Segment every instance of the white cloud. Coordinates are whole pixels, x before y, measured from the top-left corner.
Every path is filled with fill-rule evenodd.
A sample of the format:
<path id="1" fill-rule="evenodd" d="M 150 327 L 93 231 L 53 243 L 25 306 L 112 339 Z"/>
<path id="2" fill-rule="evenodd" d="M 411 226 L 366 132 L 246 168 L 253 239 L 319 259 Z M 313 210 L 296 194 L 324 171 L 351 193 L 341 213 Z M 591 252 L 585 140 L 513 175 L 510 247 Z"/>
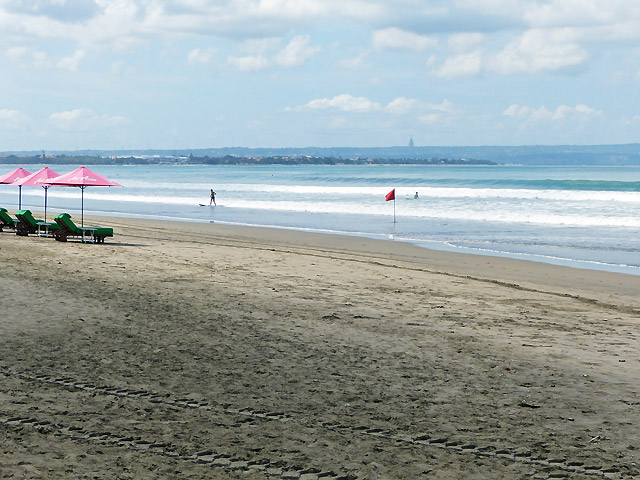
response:
<path id="1" fill-rule="evenodd" d="M 550 110 L 545 106 L 541 106 L 537 108 L 516 104 L 512 104 L 502 113 L 506 116 L 519 119 L 529 122 L 562 121 L 569 119 L 585 120 L 589 118 L 602 115 L 602 111 L 594 109 L 583 104 L 579 104 L 573 107 L 565 105 L 560 105 L 554 110 Z"/>
<path id="2" fill-rule="evenodd" d="M 428 113 L 430 114 L 425 114 L 418 117 L 419 121 L 424 124 L 427 125 L 434 125 L 440 122 L 442 118 L 443 117 L 439 114 L 435 113 Z"/>
<path id="3" fill-rule="evenodd" d="M 247 7 L 250 14 L 255 17 L 265 17 L 280 20 L 285 19 L 290 22 L 301 23 L 316 23 L 320 21 L 328 21 L 333 22 L 336 18 L 352 20 L 363 22 L 377 22 L 389 17 L 403 0 L 389 1 L 349 0 L 258 0 L 260 1 L 239 2 L 239 10 Z M 413 4 L 412 0 L 407 3 Z"/>
<path id="4" fill-rule="evenodd" d="M 87 51 L 83 49 L 76 49 L 73 54 L 65 57 L 61 57 L 56 61 L 52 55 L 28 46 L 14 46 L 7 49 L 4 53 L 7 58 L 18 63 L 21 68 L 50 68 L 54 67 L 64 70 L 75 71 L 82 60 L 86 57 Z"/>
<path id="5" fill-rule="evenodd" d="M 127 117 L 120 115 L 111 116 L 109 115 L 103 115 L 94 118 L 95 127 L 114 127 L 131 124 L 131 120 Z"/>
<path id="6" fill-rule="evenodd" d="M 522 0 L 453 0 L 455 5 L 460 8 L 483 13 L 488 12 L 499 12 L 505 15 L 514 16 L 518 16 L 524 11 L 523 9 Z"/>
<path id="7" fill-rule="evenodd" d="M 531 25 L 549 27 L 554 27 L 572 25 L 600 25 L 618 21 L 637 12 L 638 6 L 633 2 L 614 0 L 549 0 L 543 3 L 531 2 L 527 4 L 523 13 L 523 18 Z"/>
<path id="8" fill-rule="evenodd" d="M 189 65 L 205 65 L 211 63 L 215 54 L 217 53 L 217 48 L 213 47 L 209 47 L 205 48 L 196 48 L 190 51 L 187 56 L 187 61 Z"/>
<path id="9" fill-rule="evenodd" d="M 343 94 L 330 98 L 322 98 L 313 100 L 298 109 L 308 109 L 317 110 L 333 108 L 343 111 L 362 112 L 384 112 L 396 115 L 405 115 L 413 111 L 432 108 L 432 105 L 426 104 L 418 100 L 404 97 L 398 97 L 393 100 L 383 107 L 380 103 L 371 100 L 365 97 L 355 97 L 349 94 Z"/>
<path id="10" fill-rule="evenodd" d="M 371 113 L 378 112 L 399 116 L 417 114 L 420 121 L 424 123 L 429 123 L 453 118 L 457 112 L 453 104 L 445 98 L 442 103 L 436 104 L 423 102 L 414 98 L 398 97 L 391 101 L 385 106 L 377 102 L 371 100 L 365 97 L 355 97 L 349 94 L 343 94 L 330 98 L 323 98 L 315 99 L 302 106 L 295 109 L 289 108 L 286 110 L 319 110 L 334 109 L 346 112 Z"/>
<path id="11" fill-rule="evenodd" d="M 130 119 L 122 116 L 97 115 L 91 109 L 85 108 L 81 108 L 72 110 L 52 113 L 49 118 L 50 123 L 60 130 L 67 131 L 90 131 L 99 128 L 106 128 L 115 127 L 131 123 Z"/>
<path id="12" fill-rule="evenodd" d="M 388 28 L 374 31 L 372 41 L 374 47 L 378 49 L 394 49 L 418 51 L 424 51 L 428 49 L 433 48 L 438 45 L 438 40 L 435 38 L 410 32 L 396 28 Z"/>
<path id="13" fill-rule="evenodd" d="M 231 65 L 238 69 L 238 70 L 246 72 L 257 71 L 267 68 L 272 65 L 269 59 L 262 55 L 249 55 L 244 57 L 229 56 L 227 61 Z"/>
<path id="14" fill-rule="evenodd" d="M 346 119 L 343 117 L 334 117 L 333 119 L 332 117 L 330 124 L 329 123 L 330 128 L 336 129 L 340 129 L 345 127 L 348 124 Z"/>
<path id="15" fill-rule="evenodd" d="M 286 32 L 304 31 L 307 27 L 344 21 L 372 33 L 372 45 L 379 49 L 396 49 L 418 52 L 434 49 L 444 42 L 454 55 L 433 72 L 444 77 L 474 75 L 480 72 L 493 72 L 503 74 L 557 71 L 582 65 L 590 57 L 589 46 L 622 38 L 640 40 L 640 5 L 626 0 L 550 0 L 531 2 L 516 0 L 452 0 L 434 7 L 422 7 L 414 0 L 382 0 L 374 2 L 363 0 L 230 0 L 223 2 L 200 0 L 97 0 L 90 2 L 79 0 L 1 0 L 0 5 L 0 41 L 9 49 L 18 44 L 32 44 L 43 39 L 76 43 L 74 55 L 51 63 L 73 70 L 81 59 L 79 51 L 88 55 L 94 50 L 132 51 L 137 47 L 168 38 L 198 38 L 223 37 L 236 44 L 257 37 L 274 37 Z M 269 65 L 300 66 L 321 48 L 310 45 L 307 35 L 297 35 L 279 52 L 267 55 L 266 51 L 249 50 L 246 54 L 232 55 L 232 62 L 247 70 L 265 69 L 265 62 L 255 62 L 262 54 L 269 59 Z M 479 61 L 479 56 L 464 57 L 495 40 L 502 41 L 500 32 L 524 30 L 521 35 L 481 56 L 482 65 L 465 65 L 465 60 Z M 425 35 L 399 26 L 437 22 L 441 31 L 450 33 Z M 210 63 L 212 56 L 206 48 L 189 51 L 188 60 L 192 64 Z M 340 66 L 359 68 L 354 59 L 341 61 Z M 375 28 L 380 25 L 393 23 L 399 27 Z"/>
<path id="16" fill-rule="evenodd" d="M 256 37 L 278 36 L 283 32 L 308 31 L 310 27 L 326 24 L 344 23 L 373 30 L 373 44 L 379 48 L 393 48 L 422 51 L 435 47 L 438 42 L 435 34 L 427 35 L 403 29 L 402 25 L 437 25 L 442 32 L 451 32 L 448 41 L 452 50 L 476 47 L 484 38 L 497 32 L 530 28 L 550 29 L 569 26 L 592 29 L 608 29 L 612 36 L 617 31 L 640 38 L 640 33 L 636 27 L 640 20 L 640 4 L 626 0 L 552 0 L 525 2 L 521 0 L 451 0 L 426 7 L 416 0 L 379 0 L 375 2 L 364 0 L 230 0 L 219 2 L 200 0 L 28 0 L 16 1 L 4 0 L 0 2 L 0 39 L 32 41 L 36 39 L 51 39 L 77 42 L 77 48 L 92 49 L 130 48 L 134 45 L 169 37 L 225 37 L 236 41 Z M 380 29 L 382 24 L 399 26 Z"/>
<path id="17" fill-rule="evenodd" d="M 429 104 L 428 103 L 427 108 L 444 113 L 451 114 L 455 113 L 456 111 L 454 104 L 447 99 L 444 99 L 442 103 L 438 104 Z"/>
<path id="18" fill-rule="evenodd" d="M 45 53 L 36 49 L 24 46 L 16 46 L 6 49 L 5 55 L 11 60 L 15 61 L 20 64 L 21 68 L 28 68 L 33 66 L 39 68 L 49 67 L 51 62 Z"/>
<path id="19" fill-rule="evenodd" d="M 86 119 L 91 115 L 91 111 L 87 109 L 76 109 L 71 111 L 57 112 L 50 115 L 49 120 L 53 125 L 62 130 L 71 130 L 82 124 L 84 119 Z"/>
<path id="20" fill-rule="evenodd" d="M 449 36 L 448 41 L 448 46 L 452 51 L 459 52 L 467 52 L 475 49 L 486 40 L 487 36 L 486 34 L 470 32 L 465 32 L 454 34 Z"/>
<path id="21" fill-rule="evenodd" d="M 355 97 L 349 94 L 343 94 L 330 98 L 314 99 L 302 107 L 303 109 L 320 110 L 334 108 L 342 111 L 359 112 L 370 112 L 380 110 L 381 106 L 379 103 L 372 101 L 365 97 Z"/>
<path id="22" fill-rule="evenodd" d="M 301 35 L 293 38 L 286 47 L 276 54 L 274 58 L 275 63 L 282 66 L 290 67 L 299 66 L 305 63 L 310 58 L 320 51 L 320 46 L 309 46 L 310 36 L 306 35 Z"/>
<path id="23" fill-rule="evenodd" d="M 244 41 L 241 46 L 241 50 L 251 55 L 267 55 L 271 51 L 278 49 L 281 45 L 282 41 L 280 38 L 274 37 L 265 37 L 263 38 L 251 38 Z"/>
<path id="24" fill-rule="evenodd" d="M 417 120 L 426 125 L 433 125 L 450 121 L 456 118 L 457 111 L 453 103 L 446 99 L 445 98 L 441 104 L 425 104 L 422 108 L 428 112 L 419 116 Z"/>
<path id="25" fill-rule="evenodd" d="M 4 109 L 0 109 L 0 126 L 5 129 L 12 130 L 23 130 L 26 126 L 29 120 L 28 116 L 22 112 L 18 110 Z"/>
<path id="26" fill-rule="evenodd" d="M 57 63 L 58 68 L 67 70 L 72 71 L 76 70 L 80 62 L 86 55 L 86 51 L 80 49 L 75 51 L 73 55 L 60 59 Z"/>
<path id="27" fill-rule="evenodd" d="M 259 71 L 276 65 L 286 67 L 294 67 L 302 65 L 309 59 L 320 51 L 320 46 L 310 46 L 310 36 L 306 35 L 300 35 L 292 38 L 287 45 L 270 56 L 269 51 L 280 45 L 280 40 L 272 38 L 259 39 L 255 39 L 245 42 L 242 49 L 251 53 L 245 56 L 228 56 L 228 63 L 241 71 Z"/>
<path id="28" fill-rule="evenodd" d="M 126 51 L 133 46 L 170 38 L 199 37 L 224 37 L 236 41 L 256 37 L 279 36 L 283 32 L 308 31 L 308 27 L 336 19 L 353 21 L 366 24 L 389 18 L 389 14 L 394 12 L 394 5 L 389 2 L 372 2 L 364 0 L 228 0 L 219 2 L 194 0 L 4 0 L 0 2 L 0 41 L 11 38 L 11 42 L 30 42 L 44 39 L 76 42 L 77 48 Z"/>
<path id="29" fill-rule="evenodd" d="M 439 67 L 433 70 L 433 73 L 437 76 L 447 78 L 465 76 L 475 76 L 482 72 L 484 65 L 484 56 L 482 52 L 478 51 L 464 54 L 460 54 L 449 58 Z"/>
<path id="30" fill-rule="evenodd" d="M 493 57 L 489 66 L 490 70 L 503 74 L 549 72 L 561 70 L 579 65 L 586 61 L 589 57 L 588 53 L 576 42 L 575 32 L 567 29 L 551 30 L 530 30 L 507 44 L 503 50 Z"/>
<path id="31" fill-rule="evenodd" d="M 500 52 L 489 52 L 478 49 L 470 52 L 457 54 L 445 60 L 443 64 L 433 69 L 432 73 L 437 76 L 447 78 L 467 76 L 473 76 L 486 72 L 495 73 L 503 75 L 524 74 L 565 71 L 575 68 L 586 62 L 589 58 L 588 52 L 576 42 L 578 37 L 575 31 L 568 29 L 559 29 L 555 30 L 529 30 L 507 43 Z"/>
<path id="32" fill-rule="evenodd" d="M 356 57 L 343 59 L 338 62 L 338 66 L 351 70 L 364 70 L 369 69 L 374 65 L 369 61 L 368 61 L 365 55 L 362 54 Z"/>
<path id="33" fill-rule="evenodd" d="M 408 113 L 420 107 L 421 102 L 416 99 L 412 99 L 403 97 L 398 97 L 389 103 L 385 108 L 387 112 L 398 115 L 403 115 Z"/>
<path id="34" fill-rule="evenodd" d="M 512 117 L 523 117 L 527 115 L 531 112 L 531 107 L 521 106 L 517 104 L 511 104 L 503 113 L 504 115 Z"/>
<path id="35" fill-rule="evenodd" d="M 594 109 L 583 104 L 579 104 L 574 107 L 564 106 L 558 107 L 554 115 L 554 120 L 559 120 L 574 115 L 574 114 L 584 118 L 596 116 L 600 116 L 603 111 Z"/>
<path id="36" fill-rule="evenodd" d="M 114 62 L 110 65 L 109 72 L 112 75 L 118 76 L 119 75 L 123 72 L 125 68 L 125 64 L 121 61 L 116 61 L 118 62 Z"/>

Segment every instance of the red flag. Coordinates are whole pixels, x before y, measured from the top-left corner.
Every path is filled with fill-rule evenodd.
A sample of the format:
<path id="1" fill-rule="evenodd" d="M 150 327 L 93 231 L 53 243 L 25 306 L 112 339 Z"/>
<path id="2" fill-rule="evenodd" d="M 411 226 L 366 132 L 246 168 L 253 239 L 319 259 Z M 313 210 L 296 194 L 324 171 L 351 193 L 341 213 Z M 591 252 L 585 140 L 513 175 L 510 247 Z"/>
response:
<path id="1" fill-rule="evenodd" d="M 392 190 L 392 191 L 387 194 L 385 198 L 387 202 L 388 201 L 395 200 L 395 189 Z"/>

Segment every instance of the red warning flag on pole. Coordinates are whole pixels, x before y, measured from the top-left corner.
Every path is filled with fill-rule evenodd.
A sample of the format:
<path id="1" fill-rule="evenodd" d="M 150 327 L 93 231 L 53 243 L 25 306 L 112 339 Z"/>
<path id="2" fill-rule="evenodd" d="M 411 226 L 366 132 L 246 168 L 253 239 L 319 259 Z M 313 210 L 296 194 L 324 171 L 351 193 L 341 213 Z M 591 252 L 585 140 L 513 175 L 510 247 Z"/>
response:
<path id="1" fill-rule="evenodd" d="M 388 193 L 385 198 L 387 202 L 388 201 L 395 200 L 395 189 L 394 189 Z"/>

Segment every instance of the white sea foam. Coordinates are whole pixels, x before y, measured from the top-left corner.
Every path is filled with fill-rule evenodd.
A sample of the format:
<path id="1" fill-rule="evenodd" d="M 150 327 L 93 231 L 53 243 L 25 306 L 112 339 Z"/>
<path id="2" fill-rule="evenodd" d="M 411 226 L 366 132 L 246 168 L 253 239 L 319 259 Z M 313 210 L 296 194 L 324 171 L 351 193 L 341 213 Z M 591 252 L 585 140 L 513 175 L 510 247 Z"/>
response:
<path id="1" fill-rule="evenodd" d="M 451 198 L 436 198 L 428 200 L 423 197 L 421 202 L 399 202 L 396 208 L 397 215 L 407 218 L 424 219 L 459 220 L 489 222 L 579 226 L 622 227 L 640 227 L 640 210 L 636 208 L 623 208 L 623 204 L 600 205 L 597 210 L 583 202 L 551 204 L 537 199 L 537 203 L 529 204 L 525 201 L 513 202 L 503 197 L 498 204 L 488 199 L 475 198 L 453 203 Z M 383 200 L 359 199 L 360 201 L 346 197 L 339 201 L 333 200 L 320 201 L 317 197 L 274 199 L 262 200 L 220 197 L 218 201 L 227 207 L 250 210 L 304 213 L 375 215 L 393 215 L 393 204 Z M 201 203 L 208 203 L 208 199 L 198 196 L 144 195 L 126 194 L 120 189 L 96 189 L 91 190 L 87 189 L 84 194 L 85 202 L 122 202 L 131 204 L 168 205 L 194 207 Z M 64 188 L 49 193 L 49 204 L 59 199 L 80 199 L 79 189 Z M 35 197 L 42 198 L 42 192 L 22 196 L 30 198 L 30 203 L 39 204 Z"/>
<path id="2" fill-rule="evenodd" d="M 257 183 L 220 183 L 215 186 L 217 193 L 235 197 L 239 193 L 260 193 L 272 195 L 324 196 L 335 195 L 350 197 L 363 196 L 384 197 L 392 188 L 396 188 L 396 198 L 401 199 L 407 197 L 412 198 L 417 190 L 422 200 L 433 198 L 530 199 L 567 201 L 599 201 L 633 203 L 640 203 L 640 192 L 588 190 L 522 189 L 512 188 L 432 187 L 427 184 L 416 184 L 409 186 L 394 187 L 393 185 L 385 186 L 369 186 L 357 185 L 341 186 L 319 185 L 296 185 Z M 212 185 L 207 183 L 161 182 L 138 181 L 132 180 L 126 185 L 129 189 L 151 192 L 166 191 L 170 195 L 181 192 L 206 196 Z"/>
<path id="3" fill-rule="evenodd" d="M 463 251 L 471 251 L 482 252 L 500 256 L 508 256 L 518 258 L 536 258 L 548 260 L 552 263 L 565 264 L 584 264 L 588 266 L 596 266 L 611 267 L 623 269 L 631 269 L 636 272 L 640 270 L 639 266 L 621 263 L 613 263 L 600 261 L 581 259 L 577 259 L 568 257 L 538 253 L 526 252 L 515 252 L 508 250 L 503 250 L 497 247 L 490 248 L 486 247 L 484 248 L 475 246 L 459 245 L 446 241 L 446 245 L 456 250 Z"/>

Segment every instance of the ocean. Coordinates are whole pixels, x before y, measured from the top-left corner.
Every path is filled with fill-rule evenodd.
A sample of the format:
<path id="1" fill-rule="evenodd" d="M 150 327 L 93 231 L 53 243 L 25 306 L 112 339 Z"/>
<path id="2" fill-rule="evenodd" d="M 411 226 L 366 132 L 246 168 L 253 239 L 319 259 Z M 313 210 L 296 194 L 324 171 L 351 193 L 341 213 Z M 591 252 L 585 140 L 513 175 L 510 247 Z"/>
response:
<path id="1" fill-rule="evenodd" d="M 640 166 L 373 166 L 191 166 L 158 165 L 154 166 L 96 166 L 92 169 L 120 183 L 125 187 L 88 187 L 84 195 L 85 214 L 124 216 L 284 228 L 389 239 L 442 250 L 517 258 L 583 268 L 598 269 L 640 275 Z M 79 188 L 51 187 L 48 194 L 49 214 L 66 211 L 74 215 L 80 214 L 80 192 Z M 41 187 L 22 187 L 22 207 L 42 211 L 44 194 Z M 12 211 L 18 208 L 18 187 L 0 184 L 0 205 Z M 217 207 L 208 207 L 211 187 L 217 192 Z M 72 170 L 73 166 L 55 166 L 54 170 L 62 174 Z M 395 188 L 397 200 L 386 202 L 385 195 Z M 3 165 L 0 175 L 16 167 Z M 36 171 L 42 165 L 33 165 L 26 169 Z"/>

